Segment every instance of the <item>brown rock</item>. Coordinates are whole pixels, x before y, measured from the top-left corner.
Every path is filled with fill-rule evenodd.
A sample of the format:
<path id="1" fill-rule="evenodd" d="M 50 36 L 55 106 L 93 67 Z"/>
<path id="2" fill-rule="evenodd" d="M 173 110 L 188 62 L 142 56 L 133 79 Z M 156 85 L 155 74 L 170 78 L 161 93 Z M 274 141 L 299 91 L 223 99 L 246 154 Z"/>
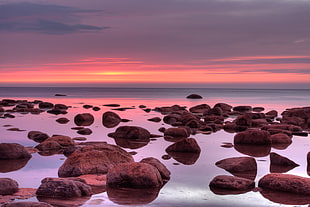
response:
<path id="1" fill-rule="evenodd" d="M 110 168 L 107 174 L 107 185 L 109 186 L 113 186 L 131 188 L 140 188 L 161 187 L 163 184 L 163 182 L 160 174 L 158 170 L 153 166 L 149 164 L 145 163 L 138 163 L 132 162 L 134 163 L 123 163 Z"/>
<path id="2" fill-rule="evenodd" d="M 92 130 L 88 128 L 85 128 L 78 130 L 77 133 L 83 135 L 88 135 L 92 134 Z"/>
<path id="3" fill-rule="evenodd" d="M 186 97 L 188 99 L 200 99 L 204 98 L 200 95 L 196 94 L 191 94 Z"/>
<path id="4" fill-rule="evenodd" d="M 7 160 L 24 159 L 30 158 L 32 157 L 30 153 L 25 149 L 25 147 L 19 144 L 15 143 L 0 143 L 0 160 Z"/>
<path id="5" fill-rule="evenodd" d="M 194 138 L 185 138 L 169 146 L 166 150 L 166 152 L 174 152 L 191 153 L 200 153 L 201 150 L 199 146 Z"/>
<path id="6" fill-rule="evenodd" d="M 36 148 L 41 151 L 57 151 L 63 148 L 58 142 L 54 141 L 50 140 L 52 141 L 45 141 L 41 143 L 34 148 Z"/>
<path id="7" fill-rule="evenodd" d="M 83 113 L 81 114 L 77 114 L 74 119 L 75 124 L 78 126 L 89 126 L 93 124 L 94 120 L 94 118 L 92 114 L 88 113 Z"/>
<path id="8" fill-rule="evenodd" d="M 267 131 L 255 129 L 253 130 L 248 130 L 241 132 L 237 133 L 234 137 L 234 144 L 245 144 L 262 145 L 271 145 L 271 140 L 269 132 Z"/>
<path id="9" fill-rule="evenodd" d="M 134 161 L 131 155 L 124 150 L 117 146 L 104 143 L 88 145 L 74 151 L 67 159 L 59 169 L 58 172 L 59 177 L 74 177 L 87 174 L 103 174 L 107 173 L 108 169 L 112 167 L 121 163 L 132 162 Z"/>
<path id="10" fill-rule="evenodd" d="M 54 107 L 54 109 L 65 110 L 69 109 L 67 108 L 69 107 L 64 104 L 55 104 Z"/>
<path id="11" fill-rule="evenodd" d="M 120 126 L 122 127 L 118 127 L 115 132 L 114 132 L 112 136 L 115 138 L 128 139 L 134 139 L 145 140 L 149 140 L 150 136 L 150 132 L 147 130 L 141 127 L 133 126 Z"/>
<path id="12" fill-rule="evenodd" d="M 197 105 L 190 108 L 189 111 L 193 113 L 206 113 L 212 108 L 207 104 L 199 104 L 201 105 Z"/>
<path id="13" fill-rule="evenodd" d="M 49 109 L 54 107 L 54 104 L 49 102 L 43 102 L 39 103 L 39 108 L 42 109 Z"/>
<path id="14" fill-rule="evenodd" d="M 265 110 L 265 108 L 263 107 L 253 107 L 253 111 L 256 112 L 261 112 Z"/>
<path id="15" fill-rule="evenodd" d="M 232 157 L 234 158 L 229 158 L 221 160 L 215 163 L 215 165 L 226 170 L 227 171 L 238 177 L 241 177 L 253 180 L 255 179 L 257 172 L 257 164 L 254 158 L 250 157 Z"/>
<path id="16" fill-rule="evenodd" d="M 30 131 L 27 136 L 28 136 L 28 138 L 36 142 L 40 143 L 44 141 L 48 138 L 50 137 L 45 133 L 38 131 Z"/>
<path id="17" fill-rule="evenodd" d="M 169 128 L 164 131 L 164 136 L 178 137 L 187 138 L 189 135 L 188 131 L 184 128 L 183 128 L 179 127 L 181 128 Z"/>
<path id="18" fill-rule="evenodd" d="M 61 135 L 56 135 L 58 136 L 54 136 L 49 138 L 45 140 L 45 142 L 48 141 L 54 141 L 60 144 L 61 146 L 66 147 L 74 145 L 74 142 L 70 137 Z"/>
<path id="19" fill-rule="evenodd" d="M 233 111 L 237 111 L 242 113 L 247 112 L 248 112 L 252 111 L 252 107 L 250 106 L 235 106 L 234 108 L 233 106 Z"/>
<path id="20" fill-rule="evenodd" d="M 231 190 L 244 191 L 248 191 L 254 188 L 255 186 L 255 184 L 253 180 L 251 180 L 244 178 L 237 177 L 225 175 L 220 175 L 213 178 L 209 185 L 212 188 L 217 188 Z"/>
<path id="21" fill-rule="evenodd" d="M 295 175 L 285 174 L 276 173 L 272 173 L 267 175 L 266 175 L 262 178 L 259 181 L 258 186 L 264 189 L 266 188 L 271 190 L 289 192 L 291 193 L 300 194 L 310 195 L 310 178 L 303 177 Z"/>
<path id="22" fill-rule="evenodd" d="M 18 190 L 18 183 L 14 180 L 10 178 L 0 178 L 0 195 L 11 195 L 17 192 Z"/>
<path id="23" fill-rule="evenodd" d="M 278 112 L 275 110 L 270 110 L 272 111 L 267 111 L 269 112 L 265 113 L 266 116 L 270 118 L 274 118 L 278 116 Z"/>
<path id="24" fill-rule="evenodd" d="M 291 131 L 292 132 L 301 132 L 303 131 L 301 127 L 299 126 L 297 126 L 289 124 L 274 124 L 270 125 L 264 125 L 266 126 L 262 127 L 262 131 L 263 130 L 278 129 Z"/>
<path id="25" fill-rule="evenodd" d="M 145 158 L 140 161 L 140 163 L 146 163 L 151 165 L 157 168 L 160 173 L 161 176 L 164 182 L 168 181 L 170 178 L 170 174 L 171 174 L 170 172 L 163 163 L 161 163 L 158 159 L 151 157 L 147 157 L 149 158 Z"/>
<path id="26" fill-rule="evenodd" d="M 233 107 L 231 105 L 224 103 L 218 103 L 213 106 L 215 107 L 219 107 L 224 111 L 222 112 L 226 113 L 231 111 Z"/>
<path id="27" fill-rule="evenodd" d="M 252 125 L 252 118 L 247 114 L 243 114 L 245 115 L 241 115 L 237 117 L 234 121 L 236 124 L 236 125 L 243 126 L 251 127 Z"/>
<path id="28" fill-rule="evenodd" d="M 53 206 L 47 203 L 43 202 L 14 202 L 10 203 L 6 203 L 0 207 L 53 207 Z"/>
<path id="29" fill-rule="evenodd" d="M 108 128 L 112 128 L 117 126 L 121 121 L 121 119 L 119 115 L 113 112 L 109 111 L 108 111 L 104 113 L 102 117 L 102 122 L 103 126 L 107 127 Z"/>
<path id="30" fill-rule="evenodd" d="M 69 122 L 70 120 L 64 117 L 56 119 L 56 123 L 57 122 L 61 124 L 65 124 Z"/>
<path id="31" fill-rule="evenodd" d="M 161 120 L 161 118 L 159 117 L 154 117 L 146 120 L 154 122 L 160 122 Z"/>
<path id="32" fill-rule="evenodd" d="M 0 158 L 0 171 L 1 173 L 5 173 L 9 172 L 16 171 L 22 168 L 27 164 L 30 159 L 30 156 L 29 158 L 19 159 L 1 160 Z"/>
<path id="33" fill-rule="evenodd" d="M 41 184 L 38 189 L 36 193 L 38 196 L 47 197 L 56 197 L 68 198 L 75 197 L 90 196 L 92 195 L 92 191 L 90 186 L 86 184 L 84 180 L 76 178 L 46 178 L 41 181 Z"/>
<path id="34" fill-rule="evenodd" d="M 270 137 L 273 145 L 274 144 L 291 144 L 292 142 L 292 138 L 286 134 L 284 133 L 278 133 L 276 134 L 272 134 Z"/>

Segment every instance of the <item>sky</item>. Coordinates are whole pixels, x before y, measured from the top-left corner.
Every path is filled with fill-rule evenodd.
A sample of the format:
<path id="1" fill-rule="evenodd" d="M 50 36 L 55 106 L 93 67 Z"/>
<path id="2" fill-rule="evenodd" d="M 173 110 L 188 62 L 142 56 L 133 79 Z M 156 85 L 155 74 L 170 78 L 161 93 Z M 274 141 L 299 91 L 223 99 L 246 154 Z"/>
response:
<path id="1" fill-rule="evenodd" d="M 0 0 L 0 86 L 75 86 L 140 87 L 226 87 L 265 88 L 303 88 L 310 89 L 310 0 L 103 0 Z"/>

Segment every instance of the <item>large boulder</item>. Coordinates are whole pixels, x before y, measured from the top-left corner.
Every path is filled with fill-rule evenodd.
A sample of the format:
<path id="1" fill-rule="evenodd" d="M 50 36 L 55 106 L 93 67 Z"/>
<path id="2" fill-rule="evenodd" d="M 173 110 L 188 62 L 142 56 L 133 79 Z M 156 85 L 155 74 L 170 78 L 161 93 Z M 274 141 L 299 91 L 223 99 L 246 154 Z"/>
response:
<path id="1" fill-rule="evenodd" d="M 114 137 L 112 138 L 129 139 L 145 140 L 149 140 L 151 135 L 149 131 L 141 127 L 135 126 L 121 126 L 117 128 L 115 132 L 109 135 L 110 136 Z"/>
<path id="2" fill-rule="evenodd" d="M 90 186 L 86 184 L 84 180 L 83 179 L 73 178 L 46 178 L 41 181 L 41 184 L 35 193 L 39 196 L 46 197 L 55 197 L 70 198 L 75 197 L 90 196 L 92 195 L 92 191 Z"/>
<path id="3" fill-rule="evenodd" d="M 271 141 L 270 134 L 268 131 L 262 130 L 254 129 L 252 130 L 248 130 L 241 132 L 237 133 L 234 137 L 234 144 L 239 144 L 256 145 L 271 145 Z"/>
<path id="4" fill-rule="evenodd" d="M 32 157 L 30 153 L 27 151 L 25 147 L 19 144 L 15 143 L 0 143 L 0 160 L 7 160 L 24 159 L 30 158 Z"/>
<path id="5" fill-rule="evenodd" d="M 123 163 L 110 168 L 107 174 L 107 185 L 109 186 L 113 186 L 131 188 L 140 188 L 161 187 L 163 184 L 163 182 L 160 174 L 157 168 L 149 164 L 145 163 Z"/>
<path id="6" fill-rule="evenodd" d="M 249 180 L 249 179 L 232 176 L 226 175 L 220 175 L 213 178 L 209 185 L 210 186 L 212 190 L 212 188 L 226 189 L 228 190 L 247 191 L 253 189 L 255 186 L 255 184 L 253 180 Z"/>
<path id="7" fill-rule="evenodd" d="M 50 137 L 45 133 L 38 131 L 30 131 L 27 136 L 28 136 L 28 138 L 36 142 L 40 143 L 44 141 L 48 138 Z"/>
<path id="8" fill-rule="evenodd" d="M 102 122 L 103 126 L 107 127 L 108 128 L 112 128 L 117 126 L 121 121 L 121 119 L 119 115 L 113 112 L 109 111 L 105 112 L 102 116 Z"/>
<path id="9" fill-rule="evenodd" d="M 94 120 L 94 116 L 92 114 L 88 113 L 81 113 L 83 114 L 78 114 L 74 117 L 74 121 L 77 126 L 89 126 L 93 124 Z"/>
<path id="10" fill-rule="evenodd" d="M 0 195 L 11 195 L 17 192 L 18 190 L 18 183 L 14 180 L 10 178 L 0 178 Z"/>
<path id="11" fill-rule="evenodd" d="M 132 156 L 124 150 L 117 146 L 104 143 L 86 146 L 76 150 L 70 155 L 59 169 L 58 172 L 59 177 L 76 177 L 81 175 L 90 174 L 104 174 L 108 172 L 108 169 L 112 167 L 121 163 L 134 162 Z"/>
<path id="12" fill-rule="evenodd" d="M 170 174 L 171 174 L 170 172 L 163 163 L 161 163 L 158 159 L 151 157 L 147 157 L 149 158 L 145 158 L 140 161 L 140 163 L 146 163 L 151 165 L 157 168 L 160 173 L 161 177 L 162 177 L 163 181 L 168 181 L 170 178 Z"/>
<path id="13" fill-rule="evenodd" d="M 273 173 L 265 175 L 263 178 L 262 177 L 259 181 L 258 186 L 264 189 L 268 189 L 277 191 L 281 191 L 298 194 L 310 195 L 310 178 L 303 177 L 295 175 L 287 174 Z"/>
<path id="14" fill-rule="evenodd" d="M 215 165 L 221 168 L 222 168 L 236 176 L 254 180 L 256 176 L 257 172 L 257 165 L 256 160 L 252 157 L 233 157 L 231 158 L 227 158 L 216 162 Z"/>

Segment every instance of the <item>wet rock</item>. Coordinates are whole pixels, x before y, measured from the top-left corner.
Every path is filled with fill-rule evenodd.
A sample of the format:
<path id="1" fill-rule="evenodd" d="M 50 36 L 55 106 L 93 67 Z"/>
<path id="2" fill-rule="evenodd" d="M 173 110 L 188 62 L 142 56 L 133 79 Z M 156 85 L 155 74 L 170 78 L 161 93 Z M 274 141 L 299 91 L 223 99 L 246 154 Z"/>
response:
<path id="1" fill-rule="evenodd" d="M 300 165 L 291 160 L 276 153 L 272 152 L 271 154 L 270 152 L 270 172 L 273 173 L 284 173 Z"/>
<path id="2" fill-rule="evenodd" d="M 154 122 L 160 122 L 161 120 L 161 118 L 159 117 L 154 117 L 146 120 Z"/>
<path id="3" fill-rule="evenodd" d="M 69 107 L 64 104 L 55 104 L 54 107 L 54 109 L 61 110 L 67 110 Z"/>
<path id="4" fill-rule="evenodd" d="M 92 191 L 90 186 L 86 184 L 84 180 L 76 178 L 46 178 L 41 181 L 41 184 L 38 189 L 36 193 L 38 196 L 47 197 L 56 197 L 68 198 L 75 197 L 90 196 L 92 195 Z"/>
<path id="5" fill-rule="evenodd" d="M 153 166 L 149 164 L 145 163 L 139 163 L 134 162 L 130 163 L 123 163 L 110 168 L 107 174 L 107 184 L 108 186 L 112 186 L 132 188 L 140 188 L 161 187 L 163 184 L 163 182 L 160 174 L 158 170 Z"/>
<path id="6" fill-rule="evenodd" d="M 73 138 L 72 139 L 72 140 L 77 141 L 85 141 L 88 139 L 85 137 L 75 137 Z"/>
<path id="7" fill-rule="evenodd" d="M 36 148 L 41 151 L 57 151 L 63 148 L 62 145 L 61 146 L 58 142 L 54 141 L 45 141 L 41 143 L 34 148 Z"/>
<path id="8" fill-rule="evenodd" d="M 77 133 L 83 135 L 88 135 L 92 134 L 92 130 L 88 128 L 85 128 L 78 130 Z"/>
<path id="9" fill-rule="evenodd" d="M 298 194 L 302 195 L 302 194 L 306 195 L 310 195 L 310 178 L 303 177 L 295 175 L 288 174 L 272 173 L 267 175 L 266 175 L 262 178 L 259 181 L 258 186 L 264 189 L 268 189 L 276 191 L 281 191 Z"/>
<path id="10" fill-rule="evenodd" d="M 197 94 L 191 94 L 186 97 L 188 99 L 202 99 L 203 97 L 201 95 Z"/>
<path id="11" fill-rule="evenodd" d="M 15 116 L 11 114 L 7 113 L 6 113 L 2 116 L 5 118 L 15 118 Z"/>
<path id="12" fill-rule="evenodd" d="M 278 112 L 276 110 L 272 110 L 270 111 L 269 111 L 265 113 L 266 117 L 272 118 L 276 118 L 278 116 Z"/>
<path id="13" fill-rule="evenodd" d="M 113 107 L 120 107 L 120 104 L 106 104 L 102 106 Z"/>
<path id="14" fill-rule="evenodd" d="M 249 179 L 232 176 L 224 175 L 220 175 L 213 178 L 209 185 L 212 191 L 212 188 L 214 192 L 214 188 L 217 189 L 223 189 L 240 191 L 242 191 L 238 193 L 243 193 L 248 191 L 254 188 L 255 186 L 255 184 L 253 180 L 249 180 Z"/>
<path id="15" fill-rule="evenodd" d="M 44 141 L 45 142 L 50 141 L 54 141 L 58 143 L 63 147 L 66 147 L 74 145 L 74 142 L 70 137 L 61 135 L 56 135 L 58 136 L 54 136 L 49 138 Z"/>
<path id="16" fill-rule="evenodd" d="M 293 132 L 301 132 L 304 130 L 299 126 L 288 124 L 270 124 L 272 125 L 267 125 L 263 127 L 262 126 L 262 130 L 267 130 L 267 131 L 271 129 L 275 129 L 286 130 Z"/>
<path id="17" fill-rule="evenodd" d="M 10 178 L 0 178 L 0 195 L 11 195 L 17 192 L 18 190 L 18 183 L 14 180 Z"/>
<path id="18" fill-rule="evenodd" d="M 233 107 L 231 105 L 224 103 L 218 103 L 213 106 L 215 107 L 219 107 L 224 111 L 222 112 L 227 113 L 231 111 Z"/>
<path id="19" fill-rule="evenodd" d="M 6 203 L 1 206 L 2 207 L 53 207 L 53 206 L 47 203 L 43 202 L 14 202 L 10 203 Z"/>
<path id="20" fill-rule="evenodd" d="M 243 114 L 245 115 L 241 115 L 237 117 L 234 121 L 236 124 L 236 125 L 250 127 L 252 126 L 252 118 L 247 114 Z"/>
<path id="21" fill-rule="evenodd" d="M 1 160 L 0 158 L 0 171 L 1 173 L 5 173 L 9 172 L 16 171 L 22 168 L 27 164 L 30 159 L 30 157 L 28 158 L 21 159 L 7 160 Z"/>
<path id="22" fill-rule="evenodd" d="M 168 114 L 174 112 L 182 111 L 186 110 L 186 109 L 185 105 L 184 107 L 177 105 L 172 105 L 174 106 L 166 107 L 155 107 L 154 111 L 160 112 L 160 113 L 164 114 Z"/>
<path id="23" fill-rule="evenodd" d="M 59 169 L 58 173 L 59 177 L 74 177 L 87 174 L 103 174 L 107 173 L 108 169 L 112 167 L 121 163 L 130 162 L 134 161 L 132 157 L 129 153 L 117 146 L 104 143 L 95 144 L 87 145 L 81 148 L 76 150 L 70 155 Z"/>
<path id="24" fill-rule="evenodd" d="M 53 96 L 68 96 L 65 94 L 56 94 Z"/>
<path id="25" fill-rule="evenodd" d="M 193 113 L 201 113 L 203 114 L 208 112 L 211 108 L 208 104 L 199 104 L 201 105 L 197 105 L 190 108 L 189 111 Z"/>
<path id="26" fill-rule="evenodd" d="M 221 160 L 215 163 L 215 165 L 226 170 L 227 171 L 238 177 L 241 177 L 253 180 L 255 179 L 257 172 L 257 164 L 255 159 L 251 157 L 232 157 L 234 158 L 229 158 Z"/>
<path id="27" fill-rule="evenodd" d="M 56 109 L 54 108 L 50 110 L 45 111 L 48 113 L 56 115 L 63 114 L 67 114 L 68 112 L 64 110 Z"/>
<path id="28" fill-rule="evenodd" d="M 237 133 L 234 137 L 234 144 L 245 144 L 262 145 L 271 145 L 271 142 L 270 133 L 267 131 L 255 129 L 251 130 L 247 130 L 242 132 Z"/>
<path id="29" fill-rule="evenodd" d="M 101 110 L 100 107 L 93 107 L 94 112 L 95 111 L 97 111 Z"/>
<path id="30" fill-rule="evenodd" d="M 0 160 L 8 160 L 25 159 L 30 158 L 32 157 L 30 153 L 27 151 L 25 147 L 19 144 L 15 143 L 0 143 Z"/>
<path id="31" fill-rule="evenodd" d="M 252 107 L 250 106 L 235 106 L 234 108 L 233 106 L 233 111 L 237 111 L 242 113 L 247 112 L 248 112 L 252 111 Z"/>
<path id="32" fill-rule="evenodd" d="M 209 115 L 223 116 L 223 110 L 219 107 L 214 107 L 210 109 L 207 113 Z"/>
<path id="33" fill-rule="evenodd" d="M 166 152 L 174 152 L 191 153 L 200 153 L 201 150 L 199 146 L 194 138 L 185 138 L 169 146 L 166 150 Z"/>
<path id="34" fill-rule="evenodd" d="M 170 174 L 171 174 L 170 172 L 163 163 L 161 163 L 158 159 L 151 157 L 147 157 L 149 158 L 145 158 L 140 161 L 140 163 L 146 163 L 151 165 L 157 168 L 161 176 L 163 181 L 166 182 L 170 179 Z"/>
<path id="35" fill-rule="evenodd" d="M 86 104 L 82 106 L 84 107 L 83 108 L 87 109 L 92 108 L 94 107 L 91 105 Z"/>
<path id="36" fill-rule="evenodd" d="M 269 122 L 265 119 L 252 119 L 252 127 L 259 128 L 260 128 L 268 124 Z"/>
<path id="37" fill-rule="evenodd" d="M 94 118 L 92 114 L 88 113 L 83 113 L 81 114 L 77 114 L 74 119 L 75 124 L 78 126 L 89 126 L 93 124 L 94 120 Z"/>
<path id="38" fill-rule="evenodd" d="M 55 119 L 57 120 L 55 121 L 61 124 L 65 124 L 69 122 L 70 120 L 64 117 L 62 118 Z"/>
<path id="39" fill-rule="evenodd" d="M 292 117 L 284 116 L 280 121 L 281 124 L 290 124 L 299 126 L 303 126 L 306 122 L 306 120 L 302 118 L 298 117 Z"/>
<path id="40" fill-rule="evenodd" d="M 39 108 L 42 109 L 49 109 L 54 107 L 54 104 L 49 102 L 43 102 L 39 103 Z"/>
<path id="41" fill-rule="evenodd" d="M 256 112 L 261 112 L 265 110 L 265 108 L 263 107 L 253 107 L 253 111 Z"/>
<path id="42" fill-rule="evenodd" d="M 103 126 L 104 126 L 108 128 L 112 128 L 117 126 L 121 121 L 121 119 L 119 115 L 113 112 L 107 111 L 109 112 L 105 112 L 102 117 L 102 122 Z"/>
<path id="43" fill-rule="evenodd" d="M 111 136 L 113 136 L 113 138 L 128 139 L 148 140 L 150 139 L 150 135 L 151 135 L 149 131 L 141 127 L 133 126 L 120 126 L 122 127 L 118 127 L 116 130 Z"/>
<path id="44" fill-rule="evenodd" d="M 188 132 L 185 128 L 181 128 L 181 127 L 179 128 L 169 128 L 164 131 L 164 136 L 178 137 L 185 138 L 189 137 L 190 134 Z"/>

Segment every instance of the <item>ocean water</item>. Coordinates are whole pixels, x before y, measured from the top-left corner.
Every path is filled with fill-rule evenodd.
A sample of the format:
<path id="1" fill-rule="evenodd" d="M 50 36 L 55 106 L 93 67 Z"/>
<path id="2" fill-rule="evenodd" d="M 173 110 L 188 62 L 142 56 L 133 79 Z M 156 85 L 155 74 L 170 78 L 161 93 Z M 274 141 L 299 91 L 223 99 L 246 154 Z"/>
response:
<path id="1" fill-rule="evenodd" d="M 39 100 L 65 104 L 71 107 L 66 115 L 55 115 L 44 112 L 38 115 L 16 113 L 14 118 L 0 119 L 0 142 L 19 143 L 28 147 L 33 147 L 38 144 L 27 138 L 28 131 L 35 130 L 44 132 L 51 136 L 55 134 L 60 134 L 72 137 L 80 137 L 72 127 L 76 126 L 73 121 L 75 114 L 89 112 L 95 117 L 95 121 L 89 128 L 94 132 L 90 135 L 85 135 L 88 141 L 105 141 L 111 144 L 116 144 L 114 140 L 106 135 L 114 131 L 119 126 L 126 125 L 139 126 L 147 129 L 153 134 L 163 135 L 157 130 L 161 127 L 172 127 L 162 122 L 156 123 L 146 120 L 153 117 L 163 118 L 163 115 L 155 111 L 147 113 L 138 106 L 143 105 L 151 109 L 157 107 L 177 105 L 189 107 L 204 103 L 208 104 L 212 107 L 217 103 L 227 103 L 233 106 L 246 105 L 264 107 L 264 112 L 276 110 L 280 113 L 288 108 L 310 106 L 310 90 L 264 89 L 243 89 L 179 88 L 65 88 L 58 87 L 50 88 L 33 88 L 29 87 L 21 88 L 13 88 L 0 87 L 0 99 Z M 199 144 L 201 152 L 194 162 L 185 164 L 172 158 L 167 160 L 162 159 L 162 156 L 167 154 L 164 150 L 173 143 L 161 137 L 150 141 L 147 145 L 135 149 L 123 147 L 130 152 L 137 152 L 134 156 L 135 162 L 147 157 L 154 157 L 160 160 L 171 172 L 171 178 L 165 186 L 145 203 L 138 205 L 151 207 L 164 206 L 178 206 L 182 207 L 189 206 L 308 206 L 308 203 L 295 202 L 289 203 L 281 199 L 275 200 L 256 191 L 252 191 L 240 194 L 234 194 L 214 192 L 208 187 L 210 182 L 216 175 L 230 175 L 230 173 L 216 166 L 214 162 L 231 157 L 249 156 L 249 152 L 231 148 L 224 148 L 220 146 L 224 143 L 233 143 L 234 133 L 229 133 L 222 130 L 208 135 L 199 134 L 191 135 Z M 8 172 L 0 172 L 0 177 L 9 177 L 15 179 L 22 188 L 38 188 L 42 179 L 46 177 L 57 177 L 58 169 L 66 159 L 64 155 L 58 154 L 47 156 L 34 153 L 32 158 L 20 169 Z M 310 138 L 294 136 L 292 144 L 285 149 L 271 149 L 271 151 L 287 157 L 301 165 L 286 173 L 308 177 L 306 166 L 306 155 L 310 149 Z M 114 128 L 105 128 L 102 124 L 102 114 L 107 111 L 112 111 L 113 107 L 102 106 L 106 104 L 120 104 L 120 107 L 127 107 L 134 108 L 123 111 L 115 111 L 122 118 L 132 120 L 121 124 Z M 120 205 L 119 201 L 106 192 L 101 192 L 86 200 L 82 200 L 80 206 L 128 206 Z M 255 157 L 258 165 L 258 171 L 255 179 L 256 187 L 260 178 L 270 172 L 270 164 L 269 155 Z M 59 124 L 55 120 L 63 116 L 71 120 L 66 124 Z M 132 196 L 126 201 L 133 206 L 137 205 L 138 197 Z M 201 95 L 204 99 L 186 99 L 186 96 L 195 93 Z M 87 104 L 100 107 L 99 111 L 83 108 L 83 104 Z M 10 131 L 9 128 L 18 128 L 22 131 Z M 55 94 L 63 94 L 67 96 L 55 96 Z"/>

